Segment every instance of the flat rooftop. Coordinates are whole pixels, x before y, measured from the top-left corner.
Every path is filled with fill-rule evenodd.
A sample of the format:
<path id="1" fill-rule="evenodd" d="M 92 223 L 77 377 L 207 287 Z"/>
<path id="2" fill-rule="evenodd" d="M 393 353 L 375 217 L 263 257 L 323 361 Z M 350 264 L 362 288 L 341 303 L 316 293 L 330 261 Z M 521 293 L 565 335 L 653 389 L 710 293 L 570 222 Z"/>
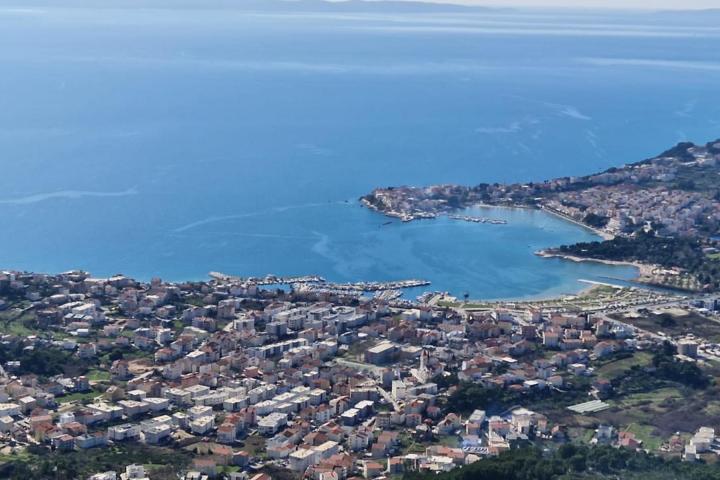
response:
<path id="1" fill-rule="evenodd" d="M 600 400 L 594 400 L 566 407 L 570 410 L 576 413 L 583 414 L 590 413 L 594 413 L 602 411 L 610 407 L 610 405 Z"/>

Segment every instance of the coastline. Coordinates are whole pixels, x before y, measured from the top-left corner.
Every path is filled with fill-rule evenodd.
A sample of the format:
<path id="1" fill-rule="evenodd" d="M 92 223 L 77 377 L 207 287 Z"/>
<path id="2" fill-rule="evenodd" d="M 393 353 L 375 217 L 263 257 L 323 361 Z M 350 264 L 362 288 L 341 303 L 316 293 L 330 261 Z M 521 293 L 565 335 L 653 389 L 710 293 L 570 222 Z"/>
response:
<path id="1" fill-rule="evenodd" d="M 604 240 L 613 240 L 615 236 L 601 229 L 586 224 L 542 204 L 538 206 L 514 204 L 499 204 L 477 203 L 471 203 L 455 210 L 460 211 L 471 208 L 483 208 L 516 209 L 536 211 L 542 211 L 592 232 L 600 237 Z M 443 211 L 433 211 L 422 214 L 388 210 L 379 208 L 361 196 L 360 201 L 361 205 L 371 210 L 391 218 L 398 218 L 404 222 L 408 222 L 422 219 L 435 218 L 440 215 L 451 214 L 451 212 Z"/>
<path id="2" fill-rule="evenodd" d="M 538 209 L 545 212 L 572 223 L 591 231 L 602 238 L 604 240 L 613 240 L 615 236 L 603 230 L 593 227 L 582 222 L 574 219 L 555 210 L 541 205 Z"/>
<path id="3" fill-rule="evenodd" d="M 537 208 L 532 206 L 526 205 L 502 204 L 494 204 L 478 203 L 474 203 L 464 208 L 474 208 L 472 207 L 487 208 L 513 209 L 532 210 L 540 210 Z"/>
<path id="4" fill-rule="evenodd" d="M 516 209 L 539 211 L 545 212 L 559 218 L 591 231 L 602 238 L 604 240 L 612 240 L 616 236 L 598 228 L 593 227 L 550 208 L 543 205 L 538 206 L 522 205 L 515 205 L 493 204 L 479 203 L 477 204 L 473 204 L 465 208 L 479 207 L 482 208 L 493 208 Z"/>
<path id="5" fill-rule="evenodd" d="M 624 288 L 619 286 L 604 282 L 600 282 L 584 279 L 579 279 L 578 282 L 586 285 L 582 290 L 580 290 L 576 296 L 579 298 L 591 296 L 595 292 L 600 290 L 606 287 L 619 288 L 617 289 Z"/>
<path id="6" fill-rule="evenodd" d="M 475 208 L 522 210 L 528 210 L 548 213 L 555 217 L 590 231 L 602 238 L 603 241 L 612 240 L 615 236 L 603 230 L 593 227 L 546 206 L 542 205 L 500 204 L 492 204 L 480 202 L 465 205 L 456 210 L 460 211 L 464 209 Z M 577 262 L 591 262 L 614 266 L 630 266 L 637 269 L 637 273 L 633 279 L 636 283 L 653 285 L 646 279 L 651 276 L 657 266 L 645 264 L 639 262 L 606 260 L 590 258 L 586 258 L 553 252 L 551 248 L 537 251 L 535 255 L 545 258 L 557 258 Z M 391 218 L 399 218 L 405 222 L 417 220 L 421 218 L 405 213 L 408 217 L 403 218 L 403 212 L 390 211 L 379 208 L 362 197 L 360 201 L 361 205 L 375 212 Z M 577 296 L 586 295 L 599 287 L 601 282 L 586 281 L 586 286 L 572 295 Z M 447 214 L 447 212 L 429 212 L 436 216 Z"/>
<path id="7" fill-rule="evenodd" d="M 631 266 L 638 269 L 638 275 L 635 280 L 641 282 L 642 277 L 652 275 L 654 270 L 657 268 L 656 266 L 639 262 L 626 261 L 608 260 L 592 258 L 586 258 L 544 250 L 535 251 L 535 255 L 545 258 L 560 258 L 566 260 L 577 262 L 590 262 L 599 263 L 607 265 L 624 266 Z"/>

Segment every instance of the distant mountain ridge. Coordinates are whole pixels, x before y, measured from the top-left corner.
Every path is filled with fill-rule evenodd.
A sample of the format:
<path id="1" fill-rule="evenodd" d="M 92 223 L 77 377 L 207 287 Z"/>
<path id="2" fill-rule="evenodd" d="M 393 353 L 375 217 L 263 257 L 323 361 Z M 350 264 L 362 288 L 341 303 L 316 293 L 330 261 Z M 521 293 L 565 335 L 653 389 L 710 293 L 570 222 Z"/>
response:
<path id="1" fill-rule="evenodd" d="M 441 11 L 450 13 L 457 12 L 497 11 L 509 10 L 508 8 L 439 3 L 417 1 L 379 0 L 344 0 L 338 1 L 314 0 L 151 0 L 68 0 L 59 5 L 57 1 L 43 0 L 32 0 L 8 7 L 13 8 L 51 7 L 74 8 L 122 9 L 139 8 L 162 8 L 209 9 L 226 9 L 259 11 L 336 12 L 340 11 L 365 12 L 406 12 L 410 13 L 435 12 Z"/>
<path id="2" fill-rule="evenodd" d="M 61 2 L 54 0 L 32 0 L 24 1 L 16 0 L 12 3 L 0 1 L 0 8 L 81 8 L 114 9 L 149 8 L 220 9 L 263 11 L 332 12 L 344 11 L 361 12 L 375 12 L 416 13 L 429 12 L 468 13 L 488 11 L 511 11 L 531 8 L 535 10 L 542 7 L 524 7 L 512 5 L 512 0 L 505 6 L 479 4 L 475 5 L 418 0 L 65 0 Z M 651 7 L 646 10 L 628 9 L 627 13 L 633 15 L 651 15 L 661 19 L 671 14 L 676 21 L 678 16 L 716 15 L 720 16 L 720 8 L 692 9 L 656 9 Z M 586 12 L 599 11 L 626 11 L 618 8 L 593 8 L 548 6 L 547 9 L 561 11 L 581 10 Z"/>

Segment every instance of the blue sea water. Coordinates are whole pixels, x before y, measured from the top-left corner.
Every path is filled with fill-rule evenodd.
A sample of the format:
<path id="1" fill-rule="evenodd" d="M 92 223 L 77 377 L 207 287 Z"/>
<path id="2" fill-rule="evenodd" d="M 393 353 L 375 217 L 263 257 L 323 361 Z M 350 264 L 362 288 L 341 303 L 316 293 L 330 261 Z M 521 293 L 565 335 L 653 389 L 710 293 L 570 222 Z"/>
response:
<path id="1" fill-rule="evenodd" d="M 444 219 L 383 226 L 387 219 L 358 206 L 357 197 L 380 185 L 528 181 L 588 173 L 651 156 L 684 139 L 703 142 L 720 137 L 720 30 L 717 13 L 674 14 L 523 10 L 425 10 L 322 6 L 300 9 L 267 1 L 268 7 L 123 7 L 123 3 L 68 7 L 0 3 L 0 267 L 52 272 L 82 267 L 99 276 L 121 272 L 141 278 L 203 279 L 211 269 L 239 275 L 319 274 L 336 281 L 427 278 L 433 289 L 485 298 L 528 298 L 574 292 L 584 286 L 577 279 L 631 278 L 634 269 L 537 258 L 531 253 L 540 248 L 596 238 L 590 232 L 540 212 L 495 209 L 486 216 L 508 219 L 508 225 L 478 225 Z"/>

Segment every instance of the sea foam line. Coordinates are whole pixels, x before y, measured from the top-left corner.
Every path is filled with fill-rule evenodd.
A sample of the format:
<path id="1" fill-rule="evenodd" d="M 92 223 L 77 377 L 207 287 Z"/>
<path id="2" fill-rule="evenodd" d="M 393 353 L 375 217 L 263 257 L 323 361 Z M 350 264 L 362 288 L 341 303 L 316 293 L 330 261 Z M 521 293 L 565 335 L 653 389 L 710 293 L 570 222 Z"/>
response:
<path id="1" fill-rule="evenodd" d="M 8 199 L 0 199 L 0 204 L 21 205 L 32 204 L 48 200 L 59 199 L 80 199 L 86 197 L 120 197 L 136 195 L 139 193 L 134 187 L 124 191 L 114 192 L 83 191 L 77 190 L 68 190 L 53 192 L 41 193 L 28 196 Z"/>
<path id="2" fill-rule="evenodd" d="M 618 66 L 641 67 L 647 67 L 671 69 L 693 70 L 716 71 L 720 71 L 720 63 L 715 62 L 695 61 L 691 61 L 664 59 L 622 58 L 598 57 L 583 57 L 576 60 L 580 63 L 596 66 L 602 66 L 613 67 Z"/>
<path id="3" fill-rule="evenodd" d="M 311 203 L 295 205 L 279 206 L 268 209 L 250 212 L 235 214 L 220 216 L 213 216 L 192 222 L 172 230 L 173 233 L 181 233 L 209 224 L 241 219 L 260 216 L 276 213 L 281 213 L 289 210 L 320 207 L 332 204 L 341 204 L 346 202 L 327 202 L 325 203 Z"/>

